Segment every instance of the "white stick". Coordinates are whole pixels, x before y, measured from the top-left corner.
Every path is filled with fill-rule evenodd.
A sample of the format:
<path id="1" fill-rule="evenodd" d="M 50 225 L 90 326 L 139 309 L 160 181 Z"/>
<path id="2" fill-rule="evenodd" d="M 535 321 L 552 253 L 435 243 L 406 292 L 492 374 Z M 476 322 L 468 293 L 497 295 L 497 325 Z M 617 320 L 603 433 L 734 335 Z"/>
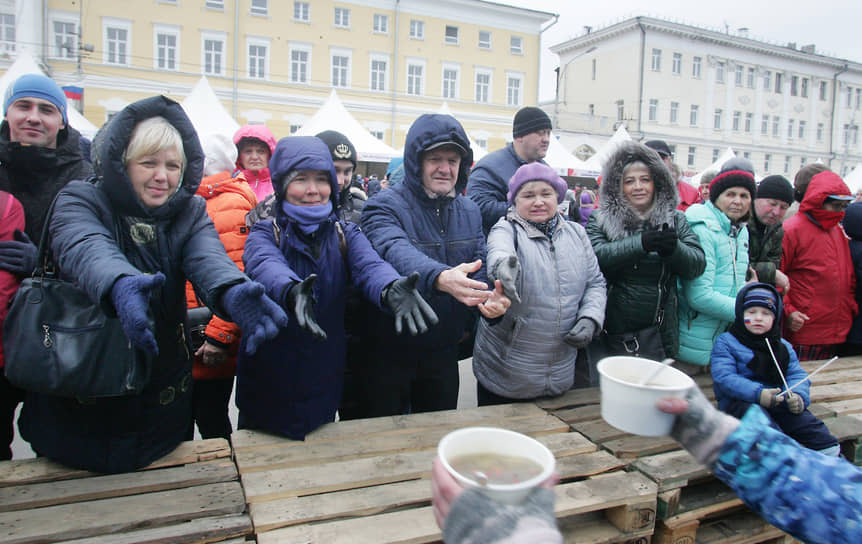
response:
<path id="1" fill-rule="evenodd" d="M 768 338 L 764 338 L 765 341 L 768 348 L 773 361 L 778 372 L 784 385 L 785 389 L 789 391 L 790 389 L 785 377 L 775 356 Z"/>
<path id="2" fill-rule="evenodd" d="M 776 396 L 783 396 L 792 391 L 792 390 L 806 381 L 810 380 L 811 378 L 825 368 L 838 359 L 838 356 L 836 356 L 831 359 L 822 365 L 809 375 L 805 378 L 796 383 L 791 387 L 787 388 L 787 390 Z"/>

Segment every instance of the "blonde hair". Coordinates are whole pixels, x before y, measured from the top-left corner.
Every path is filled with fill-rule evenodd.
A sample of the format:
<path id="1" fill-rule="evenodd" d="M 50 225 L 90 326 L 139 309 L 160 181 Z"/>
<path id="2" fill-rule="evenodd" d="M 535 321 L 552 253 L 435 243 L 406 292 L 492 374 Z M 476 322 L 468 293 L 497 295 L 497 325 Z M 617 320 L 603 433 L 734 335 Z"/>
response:
<path id="1" fill-rule="evenodd" d="M 181 170 L 180 179 L 182 179 L 187 160 L 185 155 L 182 138 L 178 130 L 163 117 L 156 116 L 143 120 L 136 124 L 131 134 L 129 142 L 123 155 L 123 164 L 126 168 L 129 162 L 136 160 L 141 157 L 154 154 L 166 149 L 175 149 L 181 159 Z"/>

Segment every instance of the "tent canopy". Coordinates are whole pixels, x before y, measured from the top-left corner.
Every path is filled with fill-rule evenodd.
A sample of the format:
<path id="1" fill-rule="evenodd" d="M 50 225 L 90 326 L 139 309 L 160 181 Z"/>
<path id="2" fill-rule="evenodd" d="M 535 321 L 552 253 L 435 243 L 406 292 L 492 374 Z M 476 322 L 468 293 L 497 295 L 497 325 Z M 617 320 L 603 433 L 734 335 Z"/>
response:
<path id="1" fill-rule="evenodd" d="M 712 170 L 718 172 L 726 161 L 736 156 L 735 152 L 729 146 L 711 165 L 696 174 L 689 179 L 688 182 L 696 187 L 700 186 L 700 180 L 704 172 Z"/>
<path id="2" fill-rule="evenodd" d="M 581 172 L 589 169 L 584 161 L 582 161 L 567 151 L 563 145 L 552 132 L 551 135 L 547 153 L 544 159 L 545 162 L 556 170 L 562 175 L 572 175 L 576 172 Z"/>
<path id="3" fill-rule="evenodd" d="M 601 172 L 603 167 L 604 163 L 608 158 L 623 142 L 630 141 L 631 137 L 622 123 L 613 135 L 603 147 L 598 150 L 595 154 L 586 161 L 586 169 L 593 172 Z"/>
<path id="4" fill-rule="evenodd" d="M 231 139 L 240 126 L 228 113 L 210 85 L 206 77 L 202 77 L 181 104 L 196 130 L 200 138 L 209 134 L 222 134 Z"/>

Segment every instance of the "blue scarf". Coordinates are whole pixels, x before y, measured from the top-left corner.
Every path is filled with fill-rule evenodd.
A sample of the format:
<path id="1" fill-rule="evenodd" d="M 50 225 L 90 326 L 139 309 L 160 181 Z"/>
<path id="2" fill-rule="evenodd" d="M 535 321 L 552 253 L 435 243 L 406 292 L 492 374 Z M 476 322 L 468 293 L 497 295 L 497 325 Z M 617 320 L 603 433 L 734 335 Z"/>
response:
<path id="1" fill-rule="evenodd" d="M 282 206 L 283 211 L 289 218 L 297 223 L 301 231 L 307 235 L 317 231 L 321 224 L 325 222 L 332 213 L 332 204 L 329 200 L 325 204 L 310 206 L 299 206 L 283 201 Z"/>

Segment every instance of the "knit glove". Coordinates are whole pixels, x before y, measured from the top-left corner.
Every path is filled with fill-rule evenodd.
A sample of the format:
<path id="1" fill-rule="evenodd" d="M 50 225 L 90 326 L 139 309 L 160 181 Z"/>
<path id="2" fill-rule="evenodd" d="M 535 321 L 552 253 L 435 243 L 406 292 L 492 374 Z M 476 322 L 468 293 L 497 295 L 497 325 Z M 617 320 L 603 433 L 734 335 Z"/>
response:
<path id="1" fill-rule="evenodd" d="M 327 340 L 327 333 L 320 327 L 316 320 L 314 313 L 314 305 L 313 286 L 317 278 L 317 274 L 311 274 L 300 282 L 294 284 L 288 291 L 286 298 L 286 305 L 293 313 L 296 318 L 299 325 L 314 337 L 319 340 Z"/>
<path id="2" fill-rule="evenodd" d="M 32 242 L 25 232 L 16 229 L 13 234 L 14 240 L 0 241 L 0 269 L 2 269 L 21 276 L 26 276 L 31 275 L 36 266 L 38 255 L 38 248 Z"/>
<path id="3" fill-rule="evenodd" d="M 264 341 L 275 338 L 278 334 L 279 330 L 287 325 L 288 318 L 285 312 L 265 294 L 265 286 L 253 281 L 247 281 L 230 287 L 222 294 L 222 304 L 229 314 L 232 321 L 238 325 L 242 332 L 245 340 L 244 349 L 247 354 L 254 354 Z"/>
<path id="4" fill-rule="evenodd" d="M 124 276 L 114 282 L 111 292 L 111 299 L 124 332 L 134 346 L 154 356 L 158 354 L 158 346 L 151 327 L 148 312 L 150 298 L 154 290 L 164 285 L 166 278 L 162 272 L 151 275 L 147 274 Z"/>
<path id="5" fill-rule="evenodd" d="M 685 399 L 689 402 L 689 407 L 684 413 L 677 416 L 671 431 L 670 436 L 678 442 L 698 461 L 711 469 L 718 457 L 721 448 L 728 436 L 734 432 L 739 424 L 738 420 L 716 409 L 706 398 L 696 385 L 687 391 Z"/>
<path id="6" fill-rule="evenodd" d="M 474 488 L 468 489 L 459 495 L 453 504 L 445 521 L 443 532 L 443 540 L 448 544 L 455 544 L 469 542 L 473 544 L 488 544 L 500 542 L 564 542 L 557 528 L 554 513 L 555 496 L 553 491 L 542 487 L 536 487 L 522 504 L 510 505 L 496 502 Z"/>
<path id="7" fill-rule="evenodd" d="M 507 258 L 499 261 L 494 271 L 494 278 L 501 281 L 504 294 L 513 302 L 520 303 L 521 301 L 517 288 L 516 281 L 520 274 L 521 268 L 517 256 L 511 255 Z"/>
<path id="8" fill-rule="evenodd" d="M 785 400 L 788 410 L 793 414 L 800 414 L 805 408 L 804 402 L 801 396 L 792 392 L 788 392 L 786 396 L 786 400 Z"/>
<path id="9" fill-rule="evenodd" d="M 564 341 L 576 348 L 585 348 L 591 341 L 597 331 L 597 325 L 592 319 L 583 317 L 578 319 L 571 330 L 564 336 Z"/>
<path id="10" fill-rule="evenodd" d="M 664 224 L 661 230 L 652 230 L 646 231 L 641 234 L 641 241 L 644 251 L 649 252 L 657 252 L 660 256 L 665 257 L 672 255 L 676 247 L 678 239 L 677 232 L 666 224 Z"/>
<path id="11" fill-rule="evenodd" d="M 413 272 L 407 277 L 392 282 L 386 289 L 383 295 L 384 304 L 394 313 L 396 334 L 401 334 L 405 323 L 412 336 L 425 332 L 429 329 L 426 321 L 433 325 L 438 323 L 438 317 L 432 308 L 422 297 L 416 288 L 419 277 L 419 272 Z"/>
<path id="12" fill-rule="evenodd" d="M 778 388 L 764 388 L 760 393 L 758 402 L 762 407 L 766 409 L 770 409 L 778 403 L 778 399 L 775 398 L 782 390 Z"/>

